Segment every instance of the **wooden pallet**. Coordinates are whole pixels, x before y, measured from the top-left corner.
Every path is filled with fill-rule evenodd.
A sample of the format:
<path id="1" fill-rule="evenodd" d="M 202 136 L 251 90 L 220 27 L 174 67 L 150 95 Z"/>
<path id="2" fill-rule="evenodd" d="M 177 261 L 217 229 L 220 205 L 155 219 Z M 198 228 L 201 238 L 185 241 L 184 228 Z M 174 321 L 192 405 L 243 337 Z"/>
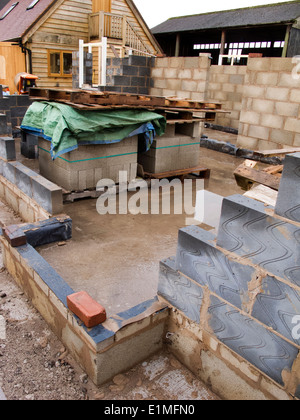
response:
<path id="1" fill-rule="evenodd" d="M 227 112 L 221 110 L 222 105 L 219 103 L 199 101 L 193 101 L 176 98 L 168 98 L 156 96 L 132 94 L 81 90 L 55 89 L 50 89 L 30 88 L 30 99 L 37 101 L 50 101 L 61 102 L 79 109 L 86 109 L 93 110 L 113 108 L 143 108 L 169 112 L 204 112 L 206 121 L 214 120 L 216 113 L 221 112 Z"/>
<path id="2" fill-rule="evenodd" d="M 147 172 L 143 172 L 143 177 L 147 179 L 156 179 L 175 178 L 175 177 L 179 178 L 183 180 L 186 176 L 191 175 L 197 176 L 199 178 L 208 180 L 210 177 L 210 169 L 202 167 L 192 167 L 194 168 L 183 169 L 179 170 L 169 171 L 161 173 L 155 173 L 155 174 Z"/>
<path id="3" fill-rule="evenodd" d="M 257 162 L 247 160 L 235 170 L 234 175 L 237 183 L 243 190 L 248 191 L 252 188 L 255 183 L 260 184 L 270 188 L 277 191 L 279 190 L 280 182 L 282 174 L 283 169 L 283 165 L 270 166 L 262 170 L 255 169 Z"/>
<path id="4" fill-rule="evenodd" d="M 221 103 L 214 102 L 208 101 L 195 101 L 191 100 L 172 97 L 166 97 L 164 106 L 166 107 L 175 108 L 181 108 L 197 110 L 220 110 L 222 107 Z"/>

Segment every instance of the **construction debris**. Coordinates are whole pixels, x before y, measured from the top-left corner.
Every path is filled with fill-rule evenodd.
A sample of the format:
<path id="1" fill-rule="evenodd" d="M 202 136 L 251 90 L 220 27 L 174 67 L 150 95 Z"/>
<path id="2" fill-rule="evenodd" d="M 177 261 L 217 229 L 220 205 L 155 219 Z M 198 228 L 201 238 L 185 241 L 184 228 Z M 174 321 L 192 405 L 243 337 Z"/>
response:
<path id="1" fill-rule="evenodd" d="M 255 183 L 261 184 L 271 188 L 278 191 L 280 184 L 281 177 L 283 166 L 281 165 L 271 166 L 261 170 L 254 169 L 257 164 L 257 162 L 247 160 L 235 170 L 234 175 L 236 179 L 237 183 L 242 189 L 247 191 L 251 189 Z"/>

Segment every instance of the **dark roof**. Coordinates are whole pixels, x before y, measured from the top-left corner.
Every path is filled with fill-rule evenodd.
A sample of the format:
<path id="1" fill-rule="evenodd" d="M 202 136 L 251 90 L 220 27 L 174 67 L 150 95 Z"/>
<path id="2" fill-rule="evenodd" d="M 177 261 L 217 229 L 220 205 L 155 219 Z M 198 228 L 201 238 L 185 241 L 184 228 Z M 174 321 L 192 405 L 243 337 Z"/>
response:
<path id="1" fill-rule="evenodd" d="M 31 4 L 33 0 L 19 0 L 17 6 L 2 20 L 0 20 L 0 41 L 14 41 L 18 39 L 22 38 L 35 22 L 47 11 L 50 6 L 56 2 L 56 0 L 41 0 L 31 9 L 27 11 L 27 7 Z M 0 11 L 0 19 L 4 14 L 13 4 L 17 2 L 16 0 L 10 0 Z"/>
<path id="2" fill-rule="evenodd" d="M 188 16 L 172 18 L 153 28 L 152 31 L 155 34 L 172 33 L 201 30 L 214 29 L 219 29 L 241 27 L 276 24 L 281 23 L 289 23 L 295 21 L 300 15 L 300 2 L 298 1 L 289 2 L 262 6 L 225 11 Z"/>
<path id="3" fill-rule="evenodd" d="M 7 3 L 11 0 L 0 0 L 0 11 Z"/>

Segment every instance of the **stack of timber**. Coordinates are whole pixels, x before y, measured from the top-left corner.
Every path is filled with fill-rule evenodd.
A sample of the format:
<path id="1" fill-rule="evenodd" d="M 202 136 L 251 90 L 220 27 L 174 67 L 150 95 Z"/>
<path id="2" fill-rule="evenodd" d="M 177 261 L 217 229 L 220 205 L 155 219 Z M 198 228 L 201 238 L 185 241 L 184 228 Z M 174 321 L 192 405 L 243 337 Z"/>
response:
<path id="1" fill-rule="evenodd" d="M 146 95 L 106 92 L 82 90 L 50 89 L 30 88 L 30 99 L 36 101 L 48 101 L 64 103 L 77 109 L 82 110 L 87 110 L 128 109 L 145 109 L 157 112 L 165 115 L 166 119 L 176 123 L 183 120 L 192 122 L 196 120 L 209 121 L 214 121 L 217 113 L 228 113 L 222 109 L 221 103 L 202 101 L 195 101 L 171 97 L 162 97 Z M 193 113 L 201 113 L 201 116 L 194 116 Z"/>

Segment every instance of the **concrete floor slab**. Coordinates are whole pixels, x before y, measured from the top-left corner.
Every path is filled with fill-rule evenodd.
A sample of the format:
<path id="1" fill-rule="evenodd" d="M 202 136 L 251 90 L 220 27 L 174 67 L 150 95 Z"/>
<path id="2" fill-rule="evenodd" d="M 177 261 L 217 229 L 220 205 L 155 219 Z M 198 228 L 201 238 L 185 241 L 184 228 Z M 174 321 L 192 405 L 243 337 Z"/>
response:
<path id="1" fill-rule="evenodd" d="M 97 301 L 105 307 L 109 316 L 132 307 L 143 301 L 151 299 L 156 295 L 159 275 L 159 261 L 176 254 L 178 230 L 186 225 L 186 215 L 109 215 L 99 216 L 96 208 L 97 200 L 91 198 L 64 205 L 63 212 L 71 217 L 73 221 L 73 238 L 62 247 L 55 244 L 43 246 L 38 249 L 41 254 L 75 291 L 85 290 Z M 237 185 L 233 173 L 243 160 L 229 155 L 201 148 L 199 165 L 211 169 L 211 176 L 207 190 L 224 197 L 243 192 Z M 205 134 L 212 138 L 234 142 L 236 136 L 230 135 L 212 130 L 206 130 Z M 16 143 L 17 159 L 30 168 L 38 172 L 38 161 L 28 159 L 20 155 L 18 142 Z"/>
<path id="2" fill-rule="evenodd" d="M 41 254 L 75 291 L 85 290 L 97 301 L 105 307 L 109 316 L 134 306 L 156 295 L 159 275 L 159 261 L 176 254 L 178 230 L 186 225 L 186 215 L 131 215 L 99 215 L 96 208 L 97 200 L 92 199 L 78 201 L 64 206 L 63 211 L 73 219 L 73 238 L 63 246 L 54 244 L 38 248 Z M 241 192 L 234 179 L 233 171 L 240 163 L 240 159 L 208 150 L 202 150 L 200 164 L 212 169 L 211 178 L 208 189 L 212 192 L 224 196 Z"/>

